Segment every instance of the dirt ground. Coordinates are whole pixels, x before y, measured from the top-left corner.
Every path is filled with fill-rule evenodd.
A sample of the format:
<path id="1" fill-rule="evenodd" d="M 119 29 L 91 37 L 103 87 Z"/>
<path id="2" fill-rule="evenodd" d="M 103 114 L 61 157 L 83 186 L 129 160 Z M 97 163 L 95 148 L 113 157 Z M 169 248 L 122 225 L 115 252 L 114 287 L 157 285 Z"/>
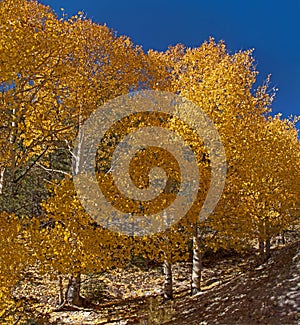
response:
<path id="1" fill-rule="evenodd" d="M 192 298 L 186 298 L 175 303 L 173 307 L 176 311 L 176 317 L 166 324 L 240 324 L 268 324 L 272 325 L 295 324 L 300 324 L 300 242 L 296 242 L 273 253 L 274 256 L 265 264 L 243 274 L 237 276 L 227 283 L 213 288 L 211 290 L 203 292 Z"/>
<path id="2" fill-rule="evenodd" d="M 190 324 L 271 324 L 300 324 L 300 242 L 296 241 L 273 250 L 271 259 L 258 267 L 253 254 L 246 257 L 237 255 L 217 256 L 204 262 L 202 292 L 193 297 L 189 296 L 189 286 L 190 263 L 179 263 L 173 266 L 175 297 L 174 301 L 163 302 L 161 298 L 163 279 L 162 271 L 160 267 L 144 270 L 134 265 L 128 270 L 120 270 L 91 279 L 86 279 L 87 285 L 83 284 L 83 291 L 86 295 L 93 294 L 94 303 L 86 308 L 79 308 L 68 306 L 60 311 L 56 310 L 58 289 L 57 280 L 50 280 L 45 277 L 38 277 L 28 274 L 32 282 L 20 288 L 19 295 L 28 300 L 28 312 L 34 310 L 34 317 L 25 323 L 20 320 L 19 324 L 117 324 L 121 325 L 132 324 L 176 324 L 181 325 Z M 34 297 L 33 303 L 30 297 Z M 99 301 L 95 302 L 96 297 Z"/>

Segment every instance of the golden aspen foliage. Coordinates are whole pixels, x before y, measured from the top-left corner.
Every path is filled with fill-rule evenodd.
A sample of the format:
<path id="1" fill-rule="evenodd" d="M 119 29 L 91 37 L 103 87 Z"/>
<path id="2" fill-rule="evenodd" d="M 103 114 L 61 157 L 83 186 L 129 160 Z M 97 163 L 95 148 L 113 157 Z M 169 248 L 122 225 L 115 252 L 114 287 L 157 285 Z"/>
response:
<path id="1" fill-rule="evenodd" d="M 19 273 L 32 261 L 30 257 L 30 249 L 29 245 L 30 241 L 30 236 L 24 224 L 19 218 L 12 214 L 10 215 L 4 212 L 0 212 L 0 280 L 1 284 L 0 289 L 0 320 L 2 324 L 11 324 L 16 320 L 15 315 L 17 312 L 22 310 L 22 305 L 14 300 L 13 294 L 12 290 L 19 280 Z"/>
<path id="2" fill-rule="evenodd" d="M 63 274 L 91 273 L 96 272 L 106 271 L 112 268 L 124 266 L 130 258 L 131 240 L 129 237 L 115 233 L 99 225 L 84 211 L 76 194 L 73 182 L 68 176 L 52 188 L 52 194 L 49 199 L 42 203 L 47 219 L 39 225 L 40 228 L 35 237 L 36 251 L 35 256 L 41 263 L 42 272 L 48 273 L 51 268 Z"/>
<path id="3" fill-rule="evenodd" d="M 0 158 L 1 210 L 14 211 L 20 215 L 29 213 L 32 218 L 29 222 L 33 240 L 31 244 L 32 254 L 40 262 L 41 270 L 50 273 L 50 269 L 72 274 L 93 269 L 104 270 L 117 264 L 122 265 L 120 257 L 127 258 L 127 246 L 124 238 L 124 250 L 119 244 L 119 235 L 99 227 L 90 221 L 88 215 L 81 209 L 70 179 L 63 180 L 60 186 L 59 198 L 66 198 L 66 201 L 49 201 L 54 210 L 45 205 L 46 216 L 33 218 L 31 193 L 34 189 L 31 180 L 39 175 L 42 196 L 35 198 L 39 202 L 45 197 L 50 196 L 46 185 L 60 179 L 62 174 L 68 174 L 72 168 L 70 163 L 61 168 L 58 160 L 62 153 L 70 161 L 70 150 L 79 128 L 92 111 L 96 109 L 109 99 L 135 89 L 144 78 L 140 57 L 143 53 L 139 47 L 135 47 L 127 37 L 118 37 L 108 27 L 95 24 L 82 16 L 59 20 L 50 8 L 33 1 L 18 0 L 14 1 L 6 0 L 0 2 L 0 26 L 1 32 L 0 49 L 1 53 L 0 78 L 1 93 L 0 120 L 1 131 L 0 142 Z M 119 251 L 123 253 L 116 258 L 114 254 Z"/>
<path id="4" fill-rule="evenodd" d="M 50 8 L 35 1 L 17 0 L 2 0 L 0 4 L 0 171 L 1 264 L 0 315 L 5 321 L 14 306 L 11 290 L 17 284 L 19 273 L 29 263 L 37 263 L 43 275 L 55 272 L 75 276 L 81 273 L 98 272 L 126 266 L 132 255 L 142 255 L 148 259 L 162 262 L 167 258 L 170 263 L 189 259 L 189 244 L 195 233 L 200 234 L 203 246 L 216 250 L 221 247 L 241 250 L 252 244 L 254 240 L 265 241 L 288 228 L 298 218 L 300 186 L 300 153 L 298 136 L 294 120 L 283 119 L 279 116 L 271 117 L 273 95 L 269 91 L 267 82 L 254 91 L 257 73 L 251 49 L 229 54 L 224 42 L 217 43 L 211 38 L 198 47 L 191 49 L 179 44 L 163 52 L 151 50 L 145 53 L 126 36 L 117 37 L 113 30 L 86 19 L 82 13 L 73 17 L 59 19 Z M 133 114 L 116 122 L 100 141 L 95 159 L 97 182 L 109 205 L 137 217 L 157 214 L 157 224 L 169 224 L 153 235 L 141 237 L 123 235 L 108 229 L 108 225 L 99 225 L 82 207 L 71 176 L 73 147 L 84 123 L 100 106 L 117 97 L 141 89 L 150 89 L 178 94 L 197 105 L 213 122 L 225 147 L 227 168 L 226 183 L 222 196 L 214 212 L 203 222 L 199 222 L 199 215 L 211 183 L 212 169 L 209 152 L 195 130 L 178 117 L 160 112 L 147 112 Z M 160 127 L 175 133 L 183 139 L 194 154 L 199 171 L 200 184 L 195 201 L 184 217 L 174 224 L 163 212 L 176 198 L 182 179 L 179 164 L 171 153 L 156 146 L 149 146 L 138 151 L 129 164 L 130 179 L 139 190 L 149 187 L 151 170 L 157 166 L 165 172 L 167 181 L 164 190 L 153 200 L 143 201 L 126 197 L 119 190 L 111 172 L 112 157 L 117 146 L 126 136 L 142 127 Z M 180 116 L 186 120 L 197 119 L 188 109 L 183 109 Z M 35 197 L 32 192 L 37 185 L 42 188 Z M 26 218 L 26 228 L 22 222 Z M 85 156 L 84 150 L 79 155 Z"/>
<path id="5" fill-rule="evenodd" d="M 257 211 L 249 217 L 248 212 L 255 209 L 245 205 L 243 200 L 249 200 L 248 195 L 243 190 L 248 174 L 257 179 L 257 191 L 272 193 L 272 199 L 281 205 L 281 217 L 276 219 L 286 220 L 285 214 L 289 214 L 289 209 L 283 211 L 283 206 L 292 208 L 297 200 L 295 194 L 289 203 L 283 196 L 277 198 L 269 183 L 262 175 L 269 174 L 271 179 L 281 178 L 281 192 L 294 193 L 293 184 L 287 184 L 289 179 L 299 174 L 296 170 L 298 165 L 295 160 L 292 167 L 283 157 L 288 157 L 292 152 L 288 147 L 294 147 L 294 159 L 299 154 L 299 144 L 296 133 L 295 124 L 276 118 L 276 123 L 284 125 L 283 129 L 289 129 L 290 136 L 283 135 L 283 130 L 276 135 L 270 131 L 267 132 L 273 143 L 266 144 L 268 137 L 259 133 L 264 131 L 264 125 L 269 125 L 272 119 L 269 115 L 274 94 L 270 93 L 268 88 L 269 76 L 263 85 L 254 91 L 253 87 L 258 73 L 255 68 L 251 50 L 243 51 L 229 55 L 223 42 L 216 43 L 212 38 L 199 47 L 191 49 L 178 46 L 171 51 L 155 56 L 164 57 L 165 62 L 169 63 L 168 71 L 170 71 L 171 90 L 191 100 L 211 117 L 220 134 L 226 151 L 227 171 L 227 178 L 222 197 L 213 213 L 203 226 L 214 231 L 209 231 L 206 238 L 212 238 L 211 244 L 213 248 L 233 246 L 237 249 L 248 244 L 258 230 L 254 230 L 253 225 L 258 217 Z M 287 176 L 277 173 L 278 167 L 276 161 L 269 159 L 270 152 L 282 165 L 282 169 L 288 163 Z M 265 148 L 259 155 L 261 141 L 257 140 L 265 138 Z M 252 202 L 253 205 L 260 205 L 260 197 L 256 196 Z M 269 163 L 262 165 L 259 159 L 265 159 Z M 285 141 L 285 145 L 275 145 Z M 150 56 L 154 56 L 151 51 Z M 165 56 L 170 56 L 167 60 Z M 252 164 L 248 165 L 249 160 Z M 256 142 L 252 142 L 253 138 Z"/>
<path id="6" fill-rule="evenodd" d="M 1 94 L 0 121 L 1 125 L 0 148 L 0 170 L 4 175 L 4 183 L 1 179 L 1 184 L 12 183 L 11 188 L 4 186 L 3 191 L 7 198 L 16 188 L 15 184 L 22 181 L 33 171 L 40 168 L 50 168 L 46 158 L 52 151 L 64 150 L 70 155 L 69 150 L 72 146 L 79 127 L 89 115 L 106 101 L 138 87 L 139 82 L 145 79 L 142 72 L 141 49 L 134 46 L 128 38 L 115 36 L 114 32 L 106 27 L 95 24 L 82 16 L 59 20 L 49 8 L 33 1 L 18 0 L 14 1 L 7 0 L 0 3 L 0 25 L 3 36 L 0 41 L 1 59 Z M 14 207 L 9 206 L 7 210 L 14 211 Z M 50 166 L 52 170 L 56 167 Z"/>
<path id="7" fill-rule="evenodd" d="M 240 198 L 244 201 L 251 218 L 254 233 L 260 241 L 270 239 L 280 233 L 283 234 L 297 219 L 296 207 L 299 200 L 299 184 L 300 174 L 299 170 L 300 154 L 300 147 L 297 132 L 294 121 L 280 118 L 280 114 L 276 116 L 268 118 L 257 123 L 255 130 L 247 129 L 247 140 L 250 147 L 255 148 L 255 154 L 250 155 L 245 152 L 244 161 L 245 169 L 240 169 L 239 173 L 243 179 L 243 183 L 240 189 Z"/>

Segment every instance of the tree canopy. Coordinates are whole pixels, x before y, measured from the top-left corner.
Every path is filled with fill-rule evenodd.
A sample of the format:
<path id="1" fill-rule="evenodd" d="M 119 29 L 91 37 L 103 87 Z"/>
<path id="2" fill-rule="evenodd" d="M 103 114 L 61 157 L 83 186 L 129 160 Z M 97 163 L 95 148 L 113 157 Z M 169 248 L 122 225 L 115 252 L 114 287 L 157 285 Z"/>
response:
<path id="1" fill-rule="evenodd" d="M 287 119 L 272 115 L 272 102 L 274 95 L 267 82 L 255 90 L 257 72 L 251 49 L 230 54 L 224 42 L 217 42 L 211 38 L 198 47 L 192 49 L 179 44 L 163 52 L 150 50 L 146 53 L 126 36 L 117 36 L 113 30 L 93 22 L 80 13 L 73 17 L 59 19 L 50 8 L 35 1 L 17 0 L 2 0 L 0 4 L 0 131 L 0 223 L 1 241 L 0 278 L 2 285 L 0 293 L 0 319 L 9 323 L 14 316 L 15 308 L 22 309 L 13 302 L 12 289 L 17 283 L 21 272 L 31 265 L 40 265 L 39 272 L 76 275 L 110 270 L 117 267 L 125 267 L 134 255 L 141 255 L 161 263 L 167 259 L 169 264 L 188 259 L 191 251 L 191 241 L 197 229 L 197 237 L 201 237 L 201 249 L 232 248 L 239 251 L 251 246 L 255 240 L 265 242 L 299 220 L 300 174 L 300 155 L 298 135 L 296 127 L 297 118 Z M 116 233 L 95 222 L 84 209 L 74 188 L 72 172 L 72 150 L 82 126 L 90 115 L 110 100 L 140 90 L 157 90 L 179 95 L 199 106 L 211 119 L 219 133 L 226 152 L 227 173 L 224 191 L 214 212 L 202 223 L 197 219 L 210 184 L 211 167 L 209 153 L 194 131 L 173 116 L 156 116 L 150 124 L 171 129 L 188 142 L 196 157 L 201 183 L 196 202 L 183 218 L 166 230 L 150 236 L 138 237 Z M 155 166 L 169 169 L 175 183 L 181 182 L 170 155 L 157 149 L 139 153 L 131 164 L 134 182 L 142 187 L 148 187 L 150 170 Z M 106 172 L 108 158 L 99 150 L 97 156 L 98 184 L 111 189 L 108 195 L 116 196 L 120 206 L 123 202 L 112 188 L 111 180 Z M 122 123 L 114 126 L 110 142 L 122 128 L 126 134 L 146 125 L 136 115 L 126 127 Z M 167 206 L 176 191 L 171 191 L 157 206 L 150 202 L 147 213 L 151 213 L 154 208 Z M 181 112 L 182 117 L 192 114 L 187 110 Z M 136 207 L 127 205 L 126 209 L 134 212 Z"/>

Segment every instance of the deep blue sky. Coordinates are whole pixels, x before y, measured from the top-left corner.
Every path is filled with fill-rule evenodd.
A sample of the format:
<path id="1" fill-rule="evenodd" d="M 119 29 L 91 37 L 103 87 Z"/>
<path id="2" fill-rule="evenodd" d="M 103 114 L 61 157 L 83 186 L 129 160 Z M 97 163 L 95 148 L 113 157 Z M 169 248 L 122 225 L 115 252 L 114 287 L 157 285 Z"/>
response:
<path id="1" fill-rule="evenodd" d="M 258 81 L 261 82 L 268 74 L 272 74 L 271 85 L 279 89 L 273 107 L 274 113 L 282 112 L 285 117 L 294 114 L 300 115 L 300 0 L 254 0 L 250 1 L 234 0 L 154 0 L 150 1 L 138 0 L 51 0 L 39 0 L 43 3 L 49 5 L 60 15 L 60 7 L 64 8 L 66 13 L 70 16 L 80 11 L 84 11 L 93 21 L 101 24 L 105 23 L 120 34 L 129 36 L 135 44 L 141 45 L 145 51 L 151 48 L 158 50 L 164 50 L 171 44 L 182 43 L 189 47 L 198 46 L 212 35 L 217 41 L 223 38 L 231 54 L 241 49 L 255 48 L 254 55 L 259 73 Z"/>

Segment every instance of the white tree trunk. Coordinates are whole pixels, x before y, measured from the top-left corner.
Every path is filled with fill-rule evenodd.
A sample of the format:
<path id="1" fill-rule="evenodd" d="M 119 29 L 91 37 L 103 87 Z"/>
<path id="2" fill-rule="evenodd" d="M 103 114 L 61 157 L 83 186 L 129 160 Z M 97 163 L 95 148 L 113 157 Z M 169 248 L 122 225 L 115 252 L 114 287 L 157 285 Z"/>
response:
<path id="1" fill-rule="evenodd" d="M 168 254 L 165 254 L 164 265 L 163 263 L 164 281 L 164 288 L 163 297 L 165 300 L 169 300 L 173 299 L 173 286 L 172 273 L 172 269 L 171 258 L 166 255 Z"/>
<path id="2" fill-rule="evenodd" d="M 3 192 L 4 182 L 4 178 L 5 168 L 2 168 L 0 171 L 0 196 Z"/>
<path id="3" fill-rule="evenodd" d="M 80 296 L 81 282 L 81 277 L 79 273 L 76 277 L 72 276 L 69 278 L 69 281 L 66 293 L 66 300 L 68 304 L 79 306 L 83 306 L 84 299 Z"/>
<path id="4" fill-rule="evenodd" d="M 193 251 L 192 270 L 191 291 L 191 295 L 195 295 L 201 291 L 201 284 L 202 264 L 202 256 L 203 254 L 200 248 L 199 241 L 199 239 L 196 232 L 194 236 L 193 237 Z"/>
<path id="5" fill-rule="evenodd" d="M 79 129 L 78 138 L 78 144 L 76 149 L 77 149 L 76 153 L 73 152 L 73 149 L 71 152 L 73 156 L 73 171 L 75 174 L 75 175 L 79 174 L 80 170 L 80 164 L 82 163 L 82 159 L 83 151 L 82 145 L 84 137 L 84 134 L 82 126 L 82 116 L 81 114 L 82 108 L 80 108 L 80 112 L 78 122 Z"/>

